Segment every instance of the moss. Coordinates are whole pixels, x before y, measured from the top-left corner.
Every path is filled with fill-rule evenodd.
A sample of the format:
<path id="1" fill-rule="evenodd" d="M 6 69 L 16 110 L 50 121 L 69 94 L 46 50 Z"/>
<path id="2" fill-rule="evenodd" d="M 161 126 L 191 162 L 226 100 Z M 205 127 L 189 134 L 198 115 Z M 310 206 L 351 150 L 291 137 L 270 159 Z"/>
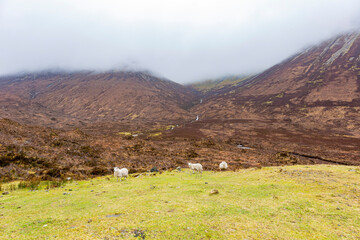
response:
<path id="1" fill-rule="evenodd" d="M 118 132 L 117 135 L 130 136 L 133 134 L 130 132 Z"/>
<path id="2" fill-rule="evenodd" d="M 162 132 L 157 132 L 149 134 L 150 137 L 157 137 L 162 135 Z"/>
<path id="3" fill-rule="evenodd" d="M 283 98 L 284 94 L 285 93 L 281 93 L 275 96 L 277 98 Z"/>

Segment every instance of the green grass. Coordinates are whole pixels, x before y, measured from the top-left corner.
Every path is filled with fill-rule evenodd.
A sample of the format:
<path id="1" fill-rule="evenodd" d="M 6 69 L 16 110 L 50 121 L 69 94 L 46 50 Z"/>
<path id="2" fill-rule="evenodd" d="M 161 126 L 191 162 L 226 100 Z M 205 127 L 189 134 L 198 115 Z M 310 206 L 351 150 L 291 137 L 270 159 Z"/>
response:
<path id="1" fill-rule="evenodd" d="M 135 239 L 143 236 L 147 239 L 360 239 L 360 171 L 355 167 L 318 165 L 314 166 L 273 167 L 258 169 L 248 169 L 237 172 L 204 172 L 202 177 L 198 177 L 188 172 L 167 172 L 154 177 L 144 176 L 137 178 L 130 178 L 126 181 L 118 182 L 111 176 L 109 181 L 104 177 L 86 181 L 72 182 L 62 188 L 33 191 L 26 189 L 20 189 L 0 198 L 0 239 L 85 239 L 119 239 L 126 238 Z M 209 195 L 211 189 L 219 189 L 219 195 Z M 119 213 L 120 217 L 106 217 Z M 64 191 L 71 195 L 63 195 Z"/>
<path id="2" fill-rule="evenodd" d="M 232 76 L 234 77 L 226 77 L 218 79 L 208 80 L 201 82 L 193 84 L 192 86 L 199 91 L 205 93 L 211 90 L 216 89 L 220 89 L 227 86 L 229 87 L 231 86 L 235 86 L 241 82 L 248 79 L 251 76 L 242 77 L 236 76 Z"/>

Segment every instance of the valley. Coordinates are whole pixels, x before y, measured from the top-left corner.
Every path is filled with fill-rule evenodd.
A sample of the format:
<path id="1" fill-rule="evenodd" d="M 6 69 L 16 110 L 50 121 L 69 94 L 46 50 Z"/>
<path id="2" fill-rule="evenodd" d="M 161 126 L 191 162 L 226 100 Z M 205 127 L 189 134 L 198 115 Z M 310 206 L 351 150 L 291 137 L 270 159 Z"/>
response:
<path id="1" fill-rule="evenodd" d="M 0 77 L 0 138 L 2 162 L 0 176 L 4 181 L 35 178 L 46 179 L 71 177 L 82 179 L 111 173 L 113 165 L 128 167 L 133 172 L 146 172 L 154 166 L 163 171 L 186 166 L 189 161 L 203 163 L 207 170 L 215 170 L 222 160 L 229 162 L 232 170 L 253 167 L 302 164 L 332 164 L 359 165 L 360 147 L 360 77 L 359 72 L 360 36 L 357 32 L 336 37 L 295 55 L 261 73 L 250 76 L 231 76 L 184 86 L 148 72 L 123 72 L 119 71 L 97 72 L 86 71 L 70 72 L 47 71 Z"/>

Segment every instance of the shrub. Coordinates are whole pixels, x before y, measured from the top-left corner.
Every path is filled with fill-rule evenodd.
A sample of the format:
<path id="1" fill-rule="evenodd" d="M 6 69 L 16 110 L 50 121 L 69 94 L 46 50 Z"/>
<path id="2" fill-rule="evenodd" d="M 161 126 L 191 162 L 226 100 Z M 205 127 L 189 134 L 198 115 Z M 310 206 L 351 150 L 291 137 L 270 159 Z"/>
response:
<path id="1" fill-rule="evenodd" d="M 189 149 L 187 153 L 187 157 L 191 158 L 195 158 L 199 156 L 195 151 L 194 149 Z"/>
<path id="2" fill-rule="evenodd" d="M 41 182 L 39 181 L 41 180 L 35 179 L 30 179 L 32 180 L 25 182 L 27 181 L 22 181 L 18 184 L 17 188 L 20 189 L 28 188 L 32 190 L 38 190 Z"/>
<path id="3" fill-rule="evenodd" d="M 47 181 L 46 184 L 45 189 L 58 188 L 65 185 L 66 183 L 66 181 L 64 180 L 60 180 L 58 181 Z"/>
<path id="4" fill-rule="evenodd" d="M 91 171 L 91 174 L 94 175 L 105 175 L 110 173 L 111 172 L 107 169 L 108 168 L 98 166 L 94 167 Z"/>
<path id="5" fill-rule="evenodd" d="M 60 178 L 61 176 L 61 170 L 58 168 L 52 168 L 48 170 L 47 175 L 54 178 Z"/>

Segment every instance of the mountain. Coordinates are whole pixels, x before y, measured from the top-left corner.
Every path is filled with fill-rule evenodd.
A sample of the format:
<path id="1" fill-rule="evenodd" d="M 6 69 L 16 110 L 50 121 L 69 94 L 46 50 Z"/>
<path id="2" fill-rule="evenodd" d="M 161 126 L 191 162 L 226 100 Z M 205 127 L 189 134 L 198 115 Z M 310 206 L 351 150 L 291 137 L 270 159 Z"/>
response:
<path id="1" fill-rule="evenodd" d="M 61 127 L 65 124 L 76 125 L 83 123 L 118 121 L 124 120 L 139 121 L 181 121 L 193 118 L 187 109 L 191 105 L 197 94 L 195 90 L 189 88 L 165 79 L 158 78 L 146 72 L 107 72 L 103 73 L 85 72 L 44 72 L 40 73 L 25 74 L 0 78 L 0 117 L 13 119 L 22 123 Z"/>
<path id="2" fill-rule="evenodd" d="M 343 134 L 349 134 L 355 136 L 360 136 L 360 33 L 356 32 L 339 36 L 307 49 L 293 56 L 263 72 L 247 80 L 238 86 L 234 86 L 219 94 L 214 94 L 202 104 L 192 109 L 204 119 L 239 119 L 243 118 L 266 119 L 277 119 L 299 124 L 306 128 L 323 129 L 329 128 L 339 130 Z"/>

